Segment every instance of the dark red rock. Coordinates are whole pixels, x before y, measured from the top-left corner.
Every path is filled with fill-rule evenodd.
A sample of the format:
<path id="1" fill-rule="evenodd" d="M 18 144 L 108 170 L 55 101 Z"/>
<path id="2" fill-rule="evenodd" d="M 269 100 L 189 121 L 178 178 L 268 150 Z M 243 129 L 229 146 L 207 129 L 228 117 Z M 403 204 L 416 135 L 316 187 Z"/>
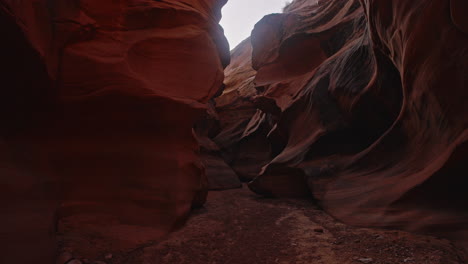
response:
<path id="1" fill-rule="evenodd" d="M 216 153 L 210 154 L 206 153 L 202 153 L 201 157 L 205 166 L 205 172 L 207 177 L 209 190 L 225 190 L 237 188 L 241 188 L 242 185 L 237 175 L 230 166 L 226 164 L 224 160 L 220 156 L 220 154 Z"/>
<path id="2" fill-rule="evenodd" d="M 55 223 L 74 227 L 81 232 L 79 236 L 68 236 L 65 229 L 65 245 L 77 245 L 75 251 L 80 251 L 80 235 L 91 233 L 103 241 L 112 241 L 109 251 L 132 248 L 145 240 L 156 240 L 183 223 L 193 206 L 201 206 L 206 198 L 207 182 L 198 153 L 199 146 L 192 132 L 193 125 L 206 111 L 206 103 L 222 88 L 223 68 L 229 63 L 228 44 L 218 23 L 223 0 L 144 1 L 137 0 L 23 1 L 2 0 L 0 4 L 0 28 L 3 39 L 0 49 L 3 55 L 0 63 L 3 92 L 0 114 L 2 118 L 1 136 L 2 210 L 1 217 L 2 249 L 6 249 L 0 256 L 1 263 L 52 263 L 54 244 L 52 240 Z M 144 239 L 137 231 L 143 229 L 148 230 Z"/>
<path id="3" fill-rule="evenodd" d="M 242 180 L 249 181 L 256 177 L 262 168 L 271 157 L 271 146 L 266 136 L 271 129 L 272 121 L 272 116 L 259 109 L 256 96 L 260 93 L 253 83 L 256 72 L 251 65 L 251 60 L 252 46 L 249 38 L 237 46 L 231 53 L 231 63 L 225 70 L 226 77 L 224 82 L 225 88 L 220 96 L 215 98 L 216 118 L 218 124 L 218 128 L 211 136 L 212 140 L 218 145 L 223 158 Z"/>
<path id="4" fill-rule="evenodd" d="M 0 228 L 4 253 L 0 254 L 0 263 L 52 263 L 55 253 L 54 232 L 60 228 L 63 249 L 96 260 L 105 252 L 126 252 L 150 241 L 157 241 L 183 224 L 192 208 L 203 205 L 208 188 L 221 189 L 239 186 L 238 178 L 251 181 L 248 187 L 261 195 L 281 197 L 314 197 L 324 209 L 336 218 L 354 225 L 400 228 L 441 234 L 467 244 L 468 230 L 466 179 L 468 146 L 466 90 L 468 61 L 467 6 L 464 0 L 393 0 L 340 0 L 328 1 L 296 0 L 286 7 L 284 14 L 268 15 L 257 24 L 251 37 L 232 52 L 232 65 L 226 69 L 225 90 L 222 92 L 223 69 L 228 63 L 227 43 L 218 24 L 223 0 L 146 1 L 142 0 L 35 0 L 29 1 L 1 0 L 0 5 L 0 36 L 8 36 L 0 43 L 2 94 L 0 105 L 0 172 L 2 176 Z M 217 110 L 206 113 L 213 103 Z"/>
<path id="5" fill-rule="evenodd" d="M 468 42 L 466 22 L 466 1 L 402 1 L 352 0 L 321 1 L 317 5 L 312 1 L 293 1 L 283 13 L 266 16 L 256 25 L 251 37 L 253 47 L 252 58 L 243 58 L 245 63 L 251 60 L 256 71 L 254 81 L 250 72 L 248 82 L 237 82 L 239 92 L 253 85 L 257 91 L 240 98 L 249 103 L 249 114 L 241 120 L 258 125 L 259 116 L 252 114 L 254 109 L 259 109 L 273 120 L 270 131 L 260 133 L 270 146 L 270 155 L 263 156 L 263 169 L 248 186 L 257 193 L 272 196 L 313 196 L 328 213 L 341 220 L 354 225 L 403 228 L 409 230 L 427 231 L 466 241 L 468 226 L 467 195 L 465 190 L 468 159 L 466 146 L 468 109 L 464 101 L 468 96 L 466 87 L 468 72 Z M 218 135 L 236 135 L 245 134 L 246 125 L 223 129 Z M 228 73 L 226 79 L 240 79 L 246 72 L 246 65 Z M 233 58 L 251 49 L 244 44 L 243 50 L 235 50 Z M 231 96 L 232 113 L 236 108 L 243 109 L 243 105 L 232 103 L 235 96 Z M 249 134 L 259 132 L 259 126 L 250 125 Z M 242 144 L 237 136 L 230 145 Z M 231 119 L 219 114 L 221 123 Z M 235 94 L 235 87 L 230 87 L 231 94 Z M 221 105 L 217 111 L 224 112 Z"/>
<path id="6" fill-rule="evenodd" d="M 205 173 L 207 178 L 208 190 L 224 190 L 236 188 L 240 188 L 242 186 L 238 177 L 231 167 L 222 159 L 222 154 L 217 144 L 210 139 L 209 136 L 211 132 L 209 128 L 217 124 L 209 124 L 211 119 L 216 117 L 212 116 L 210 119 L 207 115 L 205 119 L 197 123 L 194 130 L 198 142 L 200 146 L 200 155 L 205 168 Z M 211 111 L 207 112 L 211 114 Z"/>

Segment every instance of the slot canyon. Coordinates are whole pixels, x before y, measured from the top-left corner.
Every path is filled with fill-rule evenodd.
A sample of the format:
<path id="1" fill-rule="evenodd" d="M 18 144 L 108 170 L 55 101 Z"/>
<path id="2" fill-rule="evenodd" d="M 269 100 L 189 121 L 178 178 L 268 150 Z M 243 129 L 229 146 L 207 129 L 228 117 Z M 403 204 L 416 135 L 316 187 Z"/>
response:
<path id="1" fill-rule="evenodd" d="M 0 263 L 17 264 L 323 264 L 445 264 L 468 263 L 468 0 L 292 0 L 279 13 L 269 14 L 256 23 L 249 38 L 231 48 L 219 23 L 227 0 L 0 0 L 0 79 L 3 93 L 0 99 Z"/>

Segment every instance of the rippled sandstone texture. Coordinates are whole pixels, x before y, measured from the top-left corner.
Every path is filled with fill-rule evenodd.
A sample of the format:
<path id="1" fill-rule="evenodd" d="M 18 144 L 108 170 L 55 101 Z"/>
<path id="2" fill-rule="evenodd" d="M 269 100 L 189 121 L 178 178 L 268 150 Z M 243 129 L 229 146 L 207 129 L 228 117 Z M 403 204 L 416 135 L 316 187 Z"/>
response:
<path id="1" fill-rule="evenodd" d="M 207 183 L 203 166 L 197 153 L 199 146 L 192 132 L 193 123 L 206 112 L 206 102 L 222 88 L 223 68 L 229 63 L 228 44 L 218 23 L 225 0 L 148 1 L 142 0 L 34 0 L 30 1 L 0 0 L 0 28 L 3 38 L 0 44 L 2 94 L 0 115 L 2 120 L 0 144 L 1 202 L 0 229 L 2 244 L 1 263 L 51 263 L 55 253 L 53 234 L 58 225 L 72 226 L 80 234 L 65 234 L 66 243 L 87 244 L 94 240 L 80 240 L 87 235 L 98 241 L 108 242 L 108 250 L 132 248 L 149 240 L 155 240 L 181 224 L 189 213 L 191 207 L 203 204 L 206 195 Z"/>
<path id="2" fill-rule="evenodd" d="M 438 233 L 466 243 L 468 235 L 468 198 L 466 190 L 468 165 L 468 110 L 467 106 L 468 52 L 467 2 L 460 0 L 423 0 L 409 1 L 349 0 L 319 1 L 297 0 L 285 8 L 285 13 L 268 15 L 258 22 L 249 40 L 239 45 L 232 53 L 232 64 L 227 68 L 226 89 L 217 100 L 217 110 L 222 126 L 221 132 L 213 137 L 223 150 L 233 168 L 242 163 L 239 176 L 252 180 L 249 185 L 252 190 L 263 195 L 280 197 L 291 196 L 313 196 L 328 213 L 350 224 L 365 226 L 392 227 Z M 253 138 L 262 138 L 263 143 L 242 145 Z M 253 162 L 245 159 L 250 156 L 262 159 Z M 237 111 L 242 114 L 230 116 Z"/>
<path id="3" fill-rule="evenodd" d="M 56 247 L 53 235 L 58 225 L 63 246 L 78 255 L 86 249 L 86 257 L 101 258 L 104 251 L 128 251 L 149 241 L 157 240 L 183 222 L 191 207 L 203 204 L 209 183 L 214 189 L 236 186 L 231 169 L 245 180 L 252 180 L 250 188 L 260 194 L 272 196 L 313 196 L 334 217 L 355 225 L 392 227 L 439 232 L 459 240 L 468 237 L 466 203 L 467 129 L 466 86 L 468 54 L 468 29 L 466 0 L 367 0 L 303 1 L 295 1 L 281 14 L 269 15 L 258 23 L 250 39 L 234 50 L 232 63 L 227 70 L 225 93 L 215 99 L 216 111 L 205 111 L 221 88 L 224 67 L 228 61 L 227 44 L 217 24 L 224 1 L 206 0 L 155 1 L 133 0 L 31 0 L 0 0 L 0 28 L 3 39 L 0 43 L 2 84 L 0 145 L 1 201 L 0 230 L 2 245 L 1 263 L 52 263 Z M 199 144 L 206 163 L 214 174 L 223 173 L 223 178 L 207 180 L 198 154 Z M 196 125 L 197 137 L 192 134 L 192 125 L 203 116 L 210 116 Z"/>

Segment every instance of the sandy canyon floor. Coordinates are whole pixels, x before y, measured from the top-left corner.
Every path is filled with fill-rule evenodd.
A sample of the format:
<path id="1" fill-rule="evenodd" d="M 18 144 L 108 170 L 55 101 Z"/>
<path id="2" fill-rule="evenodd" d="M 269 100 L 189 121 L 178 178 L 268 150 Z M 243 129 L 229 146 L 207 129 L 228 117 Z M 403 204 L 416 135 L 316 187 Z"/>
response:
<path id="1" fill-rule="evenodd" d="M 78 238 L 69 234 L 76 234 L 66 222 L 61 224 L 65 231 L 62 237 L 63 251 L 75 253 L 76 259 L 64 262 L 71 264 L 85 263 L 108 264 L 243 264 L 251 263 L 262 264 L 349 264 L 355 263 L 390 264 L 402 263 L 415 264 L 441 264 L 464 263 L 461 259 L 461 253 L 450 241 L 430 236 L 417 235 L 395 230 L 380 230 L 347 226 L 337 221 L 306 200 L 270 199 L 257 196 L 245 187 L 240 189 L 210 192 L 206 206 L 196 210 L 183 228 L 173 233 L 162 242 L 151 241 L 129 251 L 113 252 L 106 252 L 105 245 L 89 242 L 93 239 L 89 237 Z M 85 259 L 90 256 L 80 256 L 77 252 L 83 255 L 90 251 L 95 259 Z M 76 241 L 83 241 L 79 246 Z"/>

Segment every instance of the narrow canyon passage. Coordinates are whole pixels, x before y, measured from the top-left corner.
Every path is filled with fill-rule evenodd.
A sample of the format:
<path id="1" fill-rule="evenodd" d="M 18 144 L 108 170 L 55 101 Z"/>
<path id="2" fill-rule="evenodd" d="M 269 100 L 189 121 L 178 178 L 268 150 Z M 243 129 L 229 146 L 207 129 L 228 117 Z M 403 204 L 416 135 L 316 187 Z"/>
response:
<path id="1" fill-rule="evenodd" d="M 251 20 L 250 11 L 236 10 L 230 25 L 252 27 L 252 31 L 236 37 L 231 48 L 221 23 L 223 6 L 235 3 L 231 0 L 0 0 L 0 90 L 0 264 L 166 264 L 191 263 L 244 264 L 257 263 L 382 264 L 386 263 L 443 264 L 467 263 L 468 257 L 468 103 L 468 0 L 294 0 L 279 8 L 272 2 L 284 4 L 282 0 L 248 0 L 250 9 L 269 2 L 269 13 Z"/>

